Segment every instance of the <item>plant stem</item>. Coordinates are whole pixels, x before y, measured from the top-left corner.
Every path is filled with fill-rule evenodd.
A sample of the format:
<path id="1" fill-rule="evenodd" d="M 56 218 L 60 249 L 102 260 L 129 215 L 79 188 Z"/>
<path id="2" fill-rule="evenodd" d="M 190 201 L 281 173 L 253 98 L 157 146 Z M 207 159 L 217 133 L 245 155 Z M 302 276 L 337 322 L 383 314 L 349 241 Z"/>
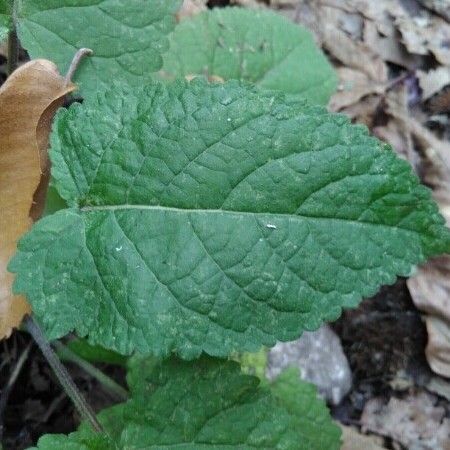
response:
<path id="1" fill-rule="evenodd" d="M 101 383 L 106 388 L 119 400 L 125 401 L 129 398 L 128 391 L 93 365 L 79 356 L 59 341 L 52 342 L 52 344 L 63 361 L 68 361 L 76 364 L 82 368 L 86 372 Z"/>
<path id="2" fill-rule="evenodd" d="M 80 48 L 75 54 L 70 65 L 65 77 L 65 84 L 67 85 L 71 82 L 74 75 L 82 59 L 86 56 L 92 55 L 94 51 L 88 48 Z"/>
<path id="3" fill-rule="evenodd" d="M 62 364 L 50 345 L 36 321 L 30 316 L 29 316 L 23 321 L 28 331 L 32 336 L 50 365 L 66 393 L 71 399 L 82 418 L 90 424 L 94 431 L 102 433 L 103 429 L 101 425 L 98 421 L 92 409 L 74 383 L 67 370 Z"/>
<path id="4" fill-rule="evenodd" d="M 14 0 L 12 6 L 12 25 L 8 35 L 8 44 L 7 67 L 7 71 L 8 77 L 16 69 L 18 65 L 19 53 L 19 43 L 17 33 L 17 17 L 18 1 Z"/>

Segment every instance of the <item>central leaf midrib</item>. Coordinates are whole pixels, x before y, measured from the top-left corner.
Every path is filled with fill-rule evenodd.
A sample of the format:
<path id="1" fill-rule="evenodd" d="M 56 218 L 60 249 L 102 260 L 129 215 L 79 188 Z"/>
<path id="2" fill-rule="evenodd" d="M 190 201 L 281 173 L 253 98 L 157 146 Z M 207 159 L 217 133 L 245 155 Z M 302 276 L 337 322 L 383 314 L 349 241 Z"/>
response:
<path id="1" fill-rule="evenodd" d="M 272 212 L 258 212 L 233 210 L 215 209 L 189 208 L 180 208 L 157 205 L 125 204 L 123 205 L 110 205 L 88 206 L 84 206 L 78 209 L 83 213 L 87 212 L 106 211 L 113 211 L 137 210 L 148 211 L 165 211 L 183 214 L 201 213 L 210 214 L 222 214 L 252 216 L 265 216 L 277 218 L 290 218 L 302 220 L 315 220 L 320 221 L 322 220 L 343 222 L 348 224 L 380 227 L 392 229 L 396 229 L 415 234 L 420 234 L 416 231 L 396 225 L 391 225 L 380 223 L 364 221 L 356 219 L 350 219 L 328 216 L 309 216 L 305 214 L 298 214 L 294 212 L 280 212 L 276 213 Z"/>

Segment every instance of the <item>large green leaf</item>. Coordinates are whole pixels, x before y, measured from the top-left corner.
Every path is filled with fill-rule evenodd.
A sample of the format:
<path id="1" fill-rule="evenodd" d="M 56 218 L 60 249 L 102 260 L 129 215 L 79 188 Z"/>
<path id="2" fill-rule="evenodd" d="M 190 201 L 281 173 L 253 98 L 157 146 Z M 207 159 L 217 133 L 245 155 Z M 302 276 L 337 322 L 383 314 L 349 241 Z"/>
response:
<path id="1" fill-rule="evenodd" d="M 57 338 L 73 330 L 90 341 L 126 354 L 135 350 L 162 355 L 175 351 L 184 358 L 194 358 L 204 351 L 213 356 L 227 356 L 233 351 L 255 351 L 263 344 L 271 347 L 277 340 L 293 340 L 304 330 L 316 329 L 323 321 L 337 319 L 343 307 L 356 306 L 362 297 L 373 295 L 380 285 L 394 282 L 396 275 L 408 276 L 416 264 L 450 248 L 450 236 L 427 188 L 420 185 L 411 168 L 386 145 L 369 136 L 365 127 L 351 125 L 346 117 L 327 113 L 324 108 L 285 102 L 284 97 L 241 86 L 236 82 L 209 85 L 199 80 L 190 84 L 181 81 L 167 87 L 157 83 L 135 90 L 117 88 L 84 105 L 75 105 L 58 115 L 52 136 L 52 172 L 57 190 L 71 207 L 39 221 L 19 243 L 17 254 L 9 268 L 17 274 L 14 290 L 27 296 L 50 338 Z"/>
<path id="2" fill-rule="evenodd" d="M 46 436 L 40 439 L 38 449 L 43 450 L 70 450 L 151 449 L 166 450 L 174 448 L 182 450 L 268 449 L 293 450 L 337 450 L 340 446 L 339 440 L 340 432 L 338 427 L 333 424 L 323 401 L 318 399 L 314 387 L 298 380 L 289 386 L 289 401 L 285 400 L 283 389 L 276 387 L 273 395 L 268 388 L 258 388 L 259 379 L 241 373 L 236 363 L 203 358 L 193 364 L 174 360 L 156 364 L 152 372 L 142 372 L 142 365 L 138 365 L 139 372 L 133 375 L 133 379 L 139 378 L 139 383 L 133 387 L 133 400 L 102 413 L 100 418 L 111 437 L 111 442 L 103 437 L 97 437 L 85 426 L 79 431 L 68 436 Z M 298 408 L 290 405 L 299 404 Z"/>
<path id="3" fill-rule="evenodd" d="M 176 27 L 170 38 L 170 50 L 163 56 L 166 75 L 183 76 L 197 74 L 214 75 L 229 79 L 247 80 L 264 88 L 279 90 L 294 98 L 302 96 L 314 103 L 326 104 L 336 87 L 337 78 L 331 66 L 322 52 L 317 48 L 309 31 L 272 12 L 247 10 L 242 8 L 225 8 L 211 10 L 184 21 Z"/>
<path id="4" fill-rule="evenodd" d="M 94 52 L 93 56 L 83 62 L 76 74 L 75 81 L 80 84 L 81 91 L 85 94 L 109 86 L 113 80 L 123 80 L 133 85 L 139 85 L 151 78 L 152 72 L 158 71 L 162 65 L 161 53 L 168 48 L 167 34 L 173 29 L 175 22 L 174 15 L 182 0 L 18 0 L 14 0 L 17 4 L 17 26 L 21 42 L 32 58 L 48 58 L 57 64 L 62 73 L 66 72 L 76 51 L 83 47 L 91 48 Z M 2 23 L 2 11 L 2 4 L 8 3 L 8 0 L 0 0 L 0 27 Z"/>

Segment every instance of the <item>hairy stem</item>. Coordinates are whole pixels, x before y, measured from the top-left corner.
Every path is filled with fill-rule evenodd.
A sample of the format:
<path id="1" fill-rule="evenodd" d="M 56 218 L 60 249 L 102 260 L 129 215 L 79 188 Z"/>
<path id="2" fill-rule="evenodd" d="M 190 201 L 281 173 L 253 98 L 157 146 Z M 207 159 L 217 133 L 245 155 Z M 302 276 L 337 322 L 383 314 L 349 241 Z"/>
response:
<path id="1" fill-rule="evenodd" d="M 59 341 L 56 341 L 52 344 L 63 361 L 68 361 L 76 364 L 80 367 L 87 373 L 97 380 L 115 396 L 119 401 L 125 401 L 129 398 L 128 391 L 90 363 L 79 356 Z"/>
<path id="2" fill-rule="evenodd" d="M 80 48 L 75 54 L 70 65 L 65 77 L 65 84 L 67 85 L 71 82 L 74 75 L 76 71 L 79 66 L 81 61 L 84 57 L 89 56 L 93 54 L 93 50 L 92 50 L 88 48 Z"/>
<path id="3" fill-rule="evenodd" d="M 101 425 L 98 421 L 92 409 L 74 383 L 67 370 L 62 364 L 50 345 L 36 321 L 30 316 L 25 319 L 24 323 L 28 331 L 32 336 L 50 365 L 66 393 L 71 399 L 82 418 L 90 424 L 94 431 L 101 433 L 103 429 Z"/>

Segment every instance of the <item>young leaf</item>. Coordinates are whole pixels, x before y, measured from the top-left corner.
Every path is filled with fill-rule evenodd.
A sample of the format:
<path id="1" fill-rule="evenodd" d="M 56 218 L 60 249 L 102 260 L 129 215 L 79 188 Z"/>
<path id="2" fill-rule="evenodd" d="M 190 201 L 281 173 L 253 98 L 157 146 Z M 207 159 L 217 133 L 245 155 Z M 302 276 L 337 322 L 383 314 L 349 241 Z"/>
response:
<path id="1" fill-rule="evenodd" d="M 73 450 L 94 450 L 156 448 L 160 450 L 175 448 L 186 450 L 216 450 L 232 448 L 245 450 L 256 449 L 277 450 L 334 450 L 339 448 L 340 430 L 331 420 L 323 401 L 319 400 L 314 389 L 298 380 L 296 388 L 292 386 L 290 403 L 298 402 L 302 404 L 299 409 L 308 410 L 300 417 L 295 407 L 284 407 L 285 401 L 272 394 L 268 388 L 258 388 L 258 379 L 241 373 L 236 363 L 204 358 L 194 364 L 172 360 L 155 364 L 152 372 L 142 372 L 142 365 L 138 365 L 139 373 L 132 376 L 141 380 L 133 387 L 133 399 L 100 414 L 99 418 L 112 440 L 93 441 L 94 435 L 87 427 L 67 437 L 59 436 L 46 436 L 40 439 L 38 446 L 40 450 L 68 449 Z"/>
<path id="2" fill-rule="evenodd" d="M 122 80 L 134 85 L 139 85 L 151 78 L 151 73 L 159 70 L 162 65 L 161 53 L 168 48 L 167 34 L 173 29 L 175 22 L 174 16 L 182 0 L 130 0 L 118 2 L 114 0 L 15 0 L 17 4 L 17 25 L 20 41 L 32 58 L 50 58 L 56 62 L 62 73 L 66 72 L 75 51 L 83 47 L 91 48 L 95 54 L 81 64 L 74 79 L 79 84 L 81 92 L 85 94 L 96 92 L 100 88 L 109 86 L 113 80 Z M 0 20 L 9 21 L 5 12 L 7 0 L 0 0 Z"/>
<path id="3" fill-rule="evenodd" d="M 232 359 L 238 362 L 241 366 L 241 370 L 245 373 L 257 376 L 263 382 L 267 381 L 265 373 L 266 371 L 267 362 L 268 348 L 263 347 L 257 352 L 251 353 L 247 352 L 234 355 L 232 355 Z"/>
<path id="4" fill-rule="evenodd" d="M 9 260 L 16 250 L 17 239 L 32 225 L 29 215 L 33 200 L 33 196 L 40 183 L 42 173 L 46 171 L 47 150 L 52 118 L 58 107 L 62 105 L 65 95 L 74 90 L 75 86 L 70 83 L 66 85 L 64 78 L 59 74 L 56 67 L 52 62 L 44 60 L 34 60 L 24 65 L 14 72 L 3 85 L 0 90 L 0 209 L 2 213 L 0 217 L 0 339 L 9 335 L 12 329 L 20 324 L 24 315 L 31 311 L 24 297 L 11 295 L 12 275 L 6 269 Z"/>
<path id="5" fill-rule="evenodd" d="M 320 436 L 324 439 L 325 448 L 327 441 L 332 442 L 336 441 L 340 433 L 335 425 L 330 426 L 330 418 L 329 413 L 323 401 L 317 399 L 317 390 L 314 385 L 300 379 L 300 374 L 298 368 L 288 368 L 279 375 L 270 385 L 272 393 L 283 406 L 291 415 L 296 416 L 305 436 L 309 439 L 313 440 Z"/>
<path id="6" fill-rule="evenodd" d="M 225 8 L 209 10 L 179 24 L 170 37 L 170 49 L 164 56 L 164 65 L 163 70 L 167 75 L 182 76 L 197 74 L 220 76 L 225 79 L 236 79 L 249 81 L 261 87 L 281 91 L 293 98 L 304 97 L 316 104 L 326 104 L 336 87 L 337 79 L 333 69 L 322 52 L 316 46 L 310 32 L 275 13 L 263 11 L 253 11 L 241 8 Z"/>
<path id="7" fill-rule="evenodd" d="M 225 356 L 234 351 L 256 351 L 262 345 L 273 346 L 277 340 L 293 340 L 301 334 L 339 316 L 342 307 L 355 306 L 363 296 L 373 295 L 380 285 L 394 282 L 396 275 L 408 276 L 416 263 L 450 248 L 450 235 L 427 188 L 421 186 L 407 163 L 399 159 L 388 146 L 369 136 L 365 127 L 351 125 L 346 117 L 327 113 L 325 109 L 300 103 L 286 103 L 284 97 L 242 86 L 237 82 L 209 85 L 200 80 L 169 85 L 155 83 L 139 89 L 117 88 L 94 100 L 60 113 L 52 137 L 52 172 L 56 188 L 71 207 L 42 220 L 20 241 L 19 250 L 9 269 L 16 273 L 15 292 L 26 294 L 40 322 L 45 325 L 49 338 L 57 338 L 75 329 L 80 336 L 88 336 L 90 342 L 124 353 L 137 351 L 162 355 L 175 351 L 184 358 L 195 358 L 203 351 L 214 356 Z"/>

